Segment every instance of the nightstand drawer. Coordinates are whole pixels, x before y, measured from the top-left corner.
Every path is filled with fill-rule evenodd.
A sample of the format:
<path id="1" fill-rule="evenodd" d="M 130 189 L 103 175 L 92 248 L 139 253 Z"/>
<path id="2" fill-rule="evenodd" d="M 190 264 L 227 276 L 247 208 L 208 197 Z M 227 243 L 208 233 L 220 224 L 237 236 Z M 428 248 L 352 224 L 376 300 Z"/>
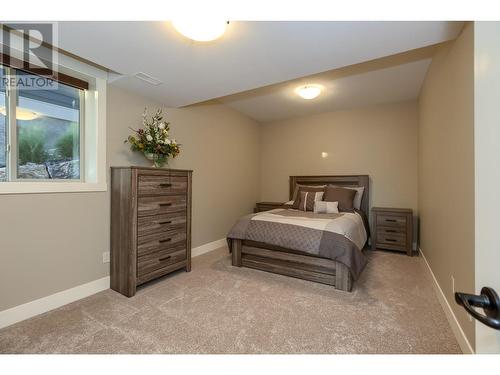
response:
<path id="1" fill-rule="evenodd" d="M 407 223 L 406 218 L 406 216 L 384 215 L 381 214 L 377 215 L 377 223 L 376 221 L 377 226 L 382 226 L 401 227 L 405 227 Z"/>
<path id="2" fill-rule="evenodd" d="M 260 212 L 267 211 L 279 208 L 284 208 L 284 203 L 280 202 L 258 202 L 255 207 L 254 212 Z"/>
<path id="3" fill-rule="evenodd" d="M 405 235 L 406 233 L 406 227 L 395 227 L 397 226 L 391 227 L 377 226 L 377 233 L 381 234 L 385 234 L 389 235 L 394 234 L 401 234 Z"/>
<path id="4" fill-rule="evenodd" d="M 404 247 L 406 244 L 406 234 L 404 233 L 386 233 L 381 231 L 377 231 L 377 244 L 386 244 L 399 245 Z"/>

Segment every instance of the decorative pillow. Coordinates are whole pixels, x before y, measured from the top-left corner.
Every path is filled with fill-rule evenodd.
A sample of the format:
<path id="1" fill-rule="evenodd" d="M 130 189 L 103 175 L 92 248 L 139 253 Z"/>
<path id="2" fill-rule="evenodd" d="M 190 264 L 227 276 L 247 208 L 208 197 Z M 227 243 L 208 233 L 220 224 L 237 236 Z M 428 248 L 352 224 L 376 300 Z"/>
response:
<path id="1" fill-rule="evenodd" d="M 358 187 L 344 186 L 343 188 L 355 190 L 356 192 L 356 194 L 354 198 L 353 203 L 354 208 L 360 210 L 361 208 L 361 203 L 365 188 L 366 187 Z M 337 187 L 342 187 L 340 186 L 334 185 L 330 185 L 328 186 Z"/>
<path id="2" fill-rule="evenodd" d="M 328 186 L 325 190 L 324 199 L 322 200 L 329 202 L 338 202 L 338 208 L 340 212 L 346 211 L 351 212 L 354 208 L 353 203 L 356 192 L 355 190 L 340 187 Z"/>
<path id="3" fill-rule="evenodd" d="M 326 214 L 335 213 L 339 213 L 338 206 L 338 202 L 317 201 L 315 201 L 314 204 L 314 212 L 317 213 L 328 213 Z"/>
<path id="4" fill-rule="evenodd" d="M 295 198 L 294 201 L 292 208 L 297 209 L 298 209 L 299 204 L 300 194 L 303 192 L 322 192 L 324 193 L 326 185 L 318 186 L 314 186 L 298 185 L 297 184 L 296 189 L 297 194 L 293 196 L 296 196 L 296 200 Z M 312 207 L 311 210 L 312 212 Z"/>
<path id="5" fill-rule="evenodd" d="M 298 202 L 298 209 L 304 211 L 313 211 L 315 206 L 315 202 L 317 201 L 321 201 L 323 197 L 324 192 L 318 192 L 302 191 L 301 190 L 300 195 Z"/>
<path id="6" fill-rule="evenodd" d="M 327 185 L 307 185 L 297 184 L 296 183 L 295 188 L 292 198 L 292 201 L 297 201 L 299 198 L 299 191 L 317 191 L 319 190 L 308 190 L 311 189 L 322 189 L 320 191 L 324 191 L 324 187 L 325 189 Z"/>

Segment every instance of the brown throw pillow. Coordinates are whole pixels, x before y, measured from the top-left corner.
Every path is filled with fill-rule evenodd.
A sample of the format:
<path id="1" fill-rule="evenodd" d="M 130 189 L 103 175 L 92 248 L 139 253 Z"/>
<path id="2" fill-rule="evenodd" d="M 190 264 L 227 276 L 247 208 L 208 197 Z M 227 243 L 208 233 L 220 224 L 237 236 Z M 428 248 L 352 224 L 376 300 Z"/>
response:
<path id="1" fill-rule="evenodd" d="M 298 209 L 304 211 L 314 211 L 315 201 L 321 201 L 324 193 L 322 192 L 318 192 L 302 191 L 298 200 Z"/>
<path id="2" fill-rule="evenodd" d="M 297 193 L 298 194 L 294 194 L 294 202 L 292 208 L 294 209 L 298 209 L 298 208 L 300 197 L 301 192 L 324 192 L 325 190 L 325 186 L 313 186 L 297 185 L 296 189 Z"/>
<path id="3" fill-rule="evenodd" d="M 323 192 L 327 185 L 310 185 L 296 184 L 295 186 L 293 195 L 291 200 L 296 201 L 298 201 L 300 197 L 300 190 L 306 191 L 303 189 L 321 189 Z M 317 191 L 315 190 L 308 190 L 311 191 Z"/>
<path id="4" fill-rule="evenodd" d="M 327 186 L 323 198 L 324 201 L 333 202 L 338 202 L 338 208 L 340 212 L 346 212 L 353 211 L 354 208 L 353 203 L 356 192 L 355 190 L 344 188 L 339 187 Z"/>

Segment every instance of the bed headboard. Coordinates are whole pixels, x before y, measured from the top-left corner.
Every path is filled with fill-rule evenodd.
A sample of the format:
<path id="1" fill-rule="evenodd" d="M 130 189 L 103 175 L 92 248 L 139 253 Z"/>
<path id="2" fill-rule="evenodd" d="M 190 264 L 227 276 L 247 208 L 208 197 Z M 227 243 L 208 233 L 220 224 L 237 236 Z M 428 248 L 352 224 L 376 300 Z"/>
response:
<path id="1" fill-rule="evenodd" d="M 369 197 L 370 193 L 369 184 L 369 175 L 346 175 L 344 176 L 290 176 L 289 182 L 290 184 L 290 188 L 289 192 L 290 200 L 293 199 L 293 196 L 296 184 L 307 185 L 328 185 L 328 184 L 340 186 L 359 187 L 365 187 L 360 208 L 366 215 L 369 219 Z"/>

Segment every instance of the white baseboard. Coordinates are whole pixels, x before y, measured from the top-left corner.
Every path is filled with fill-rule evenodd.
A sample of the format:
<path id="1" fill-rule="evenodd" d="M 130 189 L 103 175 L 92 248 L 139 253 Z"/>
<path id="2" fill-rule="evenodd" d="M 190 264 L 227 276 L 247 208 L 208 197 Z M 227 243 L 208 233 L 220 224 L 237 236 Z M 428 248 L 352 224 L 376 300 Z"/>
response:
<path id="1" fill-rule="evenodd" d="M 432 277 L 434 282 L 433 284 L 440 303 L 450 324 L 450 325 L 455 336 L 461 349 L 464 354 L 474 354 L 474 351 L 461 327 L 436 278 L 421 248 L 419 248 L 420 253 Z"/>
<path id="2" fill-rule="evenodd" d="M 108 276 L 70 289 L 69 289 L 14 307 L 0 312 L 0 328 L 5 327 L 57 308 L 75 301 L 81 299 L 110 288 L 110 277 Z M 193 248 L 192 251 L 192 257 L 198 256 L 227 245 L 226 239 L 224 238 Z"/>
<path id="3" fill-rule="evenodd" d="M 194 257 L 198 256 L 217 249 L 222 247 L 227 246 L 226 238 L 223 238 L 194 248 L 192 248 L 191 252 L 191 256 Z"/>
<path id="4" fill-rule="evenodd" d="M 16 323 L 57 308 L 75 301 L 89 296 L 104 290 L 109 289 L 110 285 L 110 277 L 108 276 L 103 278 L 69 289 L 11 308 L 0 312 L 0 328 Z"/>

